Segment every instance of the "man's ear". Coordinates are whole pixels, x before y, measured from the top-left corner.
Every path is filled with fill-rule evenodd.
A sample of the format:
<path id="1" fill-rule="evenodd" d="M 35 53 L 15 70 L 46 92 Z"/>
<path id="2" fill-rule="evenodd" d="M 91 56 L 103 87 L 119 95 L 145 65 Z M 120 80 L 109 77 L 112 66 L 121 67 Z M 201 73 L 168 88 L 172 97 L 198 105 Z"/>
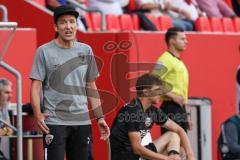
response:
<path id="1" fill-rule="evenodd" d="M 54 24 L 54 29 L 56 33 L 57 31 L 57 24 Z"/>
<path id="2" fill-rule="evenodd" d="M 173 45 L 175 43 L 175 39 L 174 38 L 170 38 L 169 43 L 171 45 Z"/>

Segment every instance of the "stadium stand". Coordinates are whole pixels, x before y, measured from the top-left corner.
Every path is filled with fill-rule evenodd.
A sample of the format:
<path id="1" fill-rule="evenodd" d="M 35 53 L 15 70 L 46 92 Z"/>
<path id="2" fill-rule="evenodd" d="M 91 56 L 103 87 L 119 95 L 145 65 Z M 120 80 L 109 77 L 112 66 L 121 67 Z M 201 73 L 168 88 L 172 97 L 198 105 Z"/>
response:
<path id="1" fill-rule="evenodd" d="M 92 12 L 94 13 L 91 13 L 89 14 L 91 19 L 92 25 L 93 32 L 94 31 L 100 31 L 101 29 L 101 17 L 100 13 Z"/>
<path id="2" fill-rule="evenodd" d="M 195 25 L 195 27 L 196 31 L 203 32 L 211 32 L 211 28 L 209 20 L 207 17 L 200 17 L 196 20 Z"/>
<path id="3" fill-rule="evenodd" d="M 173 26 L 171 18 L 170 18 L 167 16 L 162 16 L 158 18 L 161 30 L 164 31 Z"/>
<path id="4" fill-rule="evenodd" d="M 240 32 L 240 18 L 234 18 L 233 20 L 233 24 L 236 32 Z"/>
<path id="5" fill-rule="evenodd" d="M 159 20 L 158 22 L 158 18 L 152 15 L 148 14 L 146 14 L 147 18 L 155 25 L 158 30 L 161 30 Z"/>
<path id="6" fill-rule="evenodd" d="M 133 11 L 136 10 L 135 0 L 129 0 L 129 3 L 127 7 L 129 11 Z"/>
<path id="7" fill-rule="evenodd" d="M 107 26 L 106 27 L 108 28 L 105 28 L 109 31 L 120 31 L 121 30 L 120 25 L 119 19 L 118 15 L 115 15 L 110 14 L 106 15 L 106 22 Z"/>
<path id="8" fill-rule="evenodd" d="M 120 15 L 119 18 L 121 29 L 121 30 L 125 31 L 123 30 L 134 30 L 134 25 L 133 24 L 132 17 L 128 14 L 122 14 L 124 15 Z"/>
<path id="9" fill-rule="evenodd" d="M 132 14 L 131 18 L 132 16 L 132 19 L 134 30 L 140 30 L 139 21 L 139 19 L 137 15 L 136 14 Z"/>
<path id="10" fill-rule="evenodd" d="M 93 26 L 92 21 L 90 17 L 89 13 L 85 13 L 84 15 L 86 22 L 86 23 L 88 27 L 88 31 L 93 31 Z"/>
<path id="11" fill-rule="evenodd" d="M 222 19 L 223 28 L 224 32 L 235 32 L 232 20 L 233 19 L 225 17 L 223 18 Z"/>
<path id="12" fill-rule="evenodd" d="M 213 32 L 223 32 L 223 28 L 221 18 L 211 17 L 210 19 L 209 17 L 210 24 Z"/>

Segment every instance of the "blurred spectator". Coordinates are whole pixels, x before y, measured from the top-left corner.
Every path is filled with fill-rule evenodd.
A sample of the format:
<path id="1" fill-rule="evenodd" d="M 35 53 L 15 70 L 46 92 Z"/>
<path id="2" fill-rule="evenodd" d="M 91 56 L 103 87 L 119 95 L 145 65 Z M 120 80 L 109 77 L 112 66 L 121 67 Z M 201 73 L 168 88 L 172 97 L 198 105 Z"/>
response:
<path id="1" fill-rule="evenodd" d="M 240 0 L 232 0 L 233 9 L 237 16 L 240 16 Z"/>
<path id="2" fill-rule="evenodd" d="M 187 31 L 192 31 L 194 28 L 194 22 L 195 20 L 199 15 L 197 10 L 193 4 L 188 4 L 183 0 L 136 0 L 136 4 L 138 8 L 139 9 L 144 12 L 148 12 L 153 15 L 157 17 L 164 15 L 167 15 L 171 17 L 173 21 L 173 26 L 181 28 Z"/>
<path id="3" fill-rule="evenodd" d="M 118 15 L 123 14 L 123 7 L 127 6 L 129 2 L 129 0 L 88 0 L 88 5 L 89 9 L 97 9 L 102 11 L 104 15 L 105 14 L 113 14 Z"/>
<path id="4" fill-rule="evenodd" d="M 221 133 L 219 137 L 218 142 L 219 147 L 223 160 L 239 160 L 240 156 L 240 115 L 239 113 L 237 114 L 232 116 L 228 119 L 222 124 Z"/>
<path id="5" fill-rule="evenodd" d="M 85 16 L 84 18 L 85 11 L 82 10 L 78 8 L 77 9 L 79 13 L 79 19 L 77 19 L 78 23 L 78 28 L 83 31 L 87 30 L 88 28 L 88 27 L 86 23 Z M 55 8 L 59 6 L 68 4 L 67 1 L 68 0 L 46 0 L 46 7 L 51 10 L 54 11 Z M 85 0 L 74 0 L 76 1 L 84 8 L 86 8 L 85 4 Z"/>
<path id="6" fill-rule="evenodd" d="M 226 4 L 224 0 L 196 0 L 196 1 L 201 9 L 205 12 L 206 12 L 207 16 L 210 17 L 219 17 L 217 18 L 226 17 L 234 17 L 236 16 L 232 9 Z"/>
<path id="7" fill-rule="evenodd" d="M 56 7 L 63 5 L 66 5 L 67 4 L 67 0 L 46 0 L 46 7 L 49 9 L 53 11 Z"/>
<path id="8" fill-rule="evenodd" d="M 10 100 L 12 96 L 12 89 L 11 85 L 12 85 L 10 81 L 4 78 L 0 78 L 0 119 L 5 121 L 10 124 L 10 120 L 8 111 L 8 107 L 10 103 Z M 8 135 L 12 135 L 13 134 L 13 130 L 1 122 L 0 123 L 0 136 Z"/>

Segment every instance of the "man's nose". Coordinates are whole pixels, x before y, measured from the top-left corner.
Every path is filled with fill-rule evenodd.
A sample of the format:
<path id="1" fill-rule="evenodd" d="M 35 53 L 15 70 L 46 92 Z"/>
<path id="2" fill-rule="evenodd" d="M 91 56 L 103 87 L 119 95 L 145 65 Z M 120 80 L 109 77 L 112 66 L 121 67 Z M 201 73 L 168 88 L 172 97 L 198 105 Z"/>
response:
<path id="1" fill-rule="evenodd" d="M 66 23 L 66 28 L 70 28 L 71 27 L 71 23 L 69 22 Z"/>

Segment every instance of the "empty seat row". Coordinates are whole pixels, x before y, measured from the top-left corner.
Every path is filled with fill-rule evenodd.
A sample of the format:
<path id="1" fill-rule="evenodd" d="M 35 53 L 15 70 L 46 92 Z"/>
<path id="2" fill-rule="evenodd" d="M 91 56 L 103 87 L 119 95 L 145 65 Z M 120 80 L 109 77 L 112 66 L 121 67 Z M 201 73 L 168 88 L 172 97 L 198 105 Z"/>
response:
<path id="1" fill-rule="evenodd" d="M 136 30 L 140 30 L 139 21 L 138 16 L 135 14 L 129 15 L 131 14 L 123 14 L 121 15 L 107 15 L 105 16 L 106 28 L 107 31 L 120 31 L 131 30 L 129 31 Z M 101 15 L 98 13 L 90 13 L 85 15 L 86 21 L 89 28 L 89 31 L 100 31 L 101 27 Z M 146 15 L 149 19 L 151 21 L 155 24 L 158 30 L 164 31 L 168 29 L 168 28 L 172 26 L 172 22 L 170 18 L 168 17 L 162 16 L 158 18 L 155 17 L 150 15 Z"/>
<path id="2" fill-rule="evenodd" d="M 195 25 L 196 31 L 205 32 L 240 32 L 240 18 L 233 18 L 235 19 L 227 18 L 215 18 L 199 17 L 196 21 Z"/>

